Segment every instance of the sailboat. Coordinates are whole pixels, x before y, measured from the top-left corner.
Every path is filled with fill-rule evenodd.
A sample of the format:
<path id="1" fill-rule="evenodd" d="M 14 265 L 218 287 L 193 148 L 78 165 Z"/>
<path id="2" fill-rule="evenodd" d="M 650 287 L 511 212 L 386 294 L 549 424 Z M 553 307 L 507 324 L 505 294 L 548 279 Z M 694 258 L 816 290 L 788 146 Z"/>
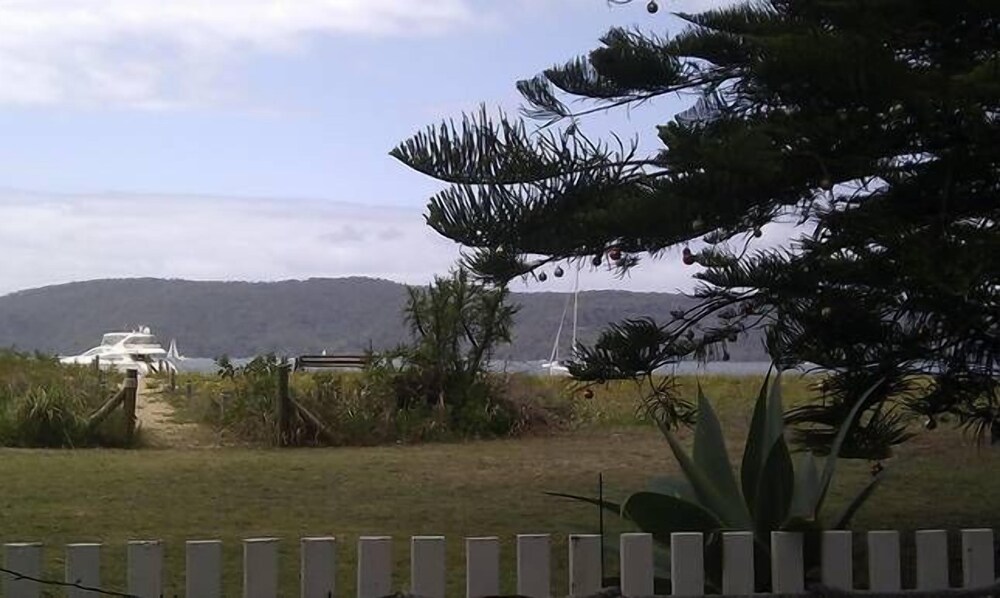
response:
<path id="1" fill-rule="evenodd" d="M 567 295 L 566 301 L 555 339 L 551 355 L 549 360 L 542 363 L 542 368 L 548 371 L 549 375 L 569 375 L 568 367 L 559 358 L 559 349 L 560 339 L 566 315 L 571 298 L 573 302 L 572 331 L 571 351 L 574 356 L 578 349 L 577 334 L 578 312 L 579 278 L 579 266 L 577 269 L 572 293 Z"/>
<path id="2" fill-rule="evenodd" d="M 167 353 L 167 359 L 173 361 L 181 361 L 187 359 L 179 353 L 175 339 L 171 339 Z"/>

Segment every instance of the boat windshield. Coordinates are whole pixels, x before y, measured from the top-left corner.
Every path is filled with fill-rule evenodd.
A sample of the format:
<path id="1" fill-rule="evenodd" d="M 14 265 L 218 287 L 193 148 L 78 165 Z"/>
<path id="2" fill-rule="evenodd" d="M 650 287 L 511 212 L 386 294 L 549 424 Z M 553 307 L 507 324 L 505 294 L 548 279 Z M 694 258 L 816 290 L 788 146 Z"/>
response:
<path id="1" fill-rule="evenodd" d="M 156 338 L 151 335 L 133 335 L 123 343 L 127 346 L 140 346 L 157 345 Z"/>
<path id="2" fill-rule="evenodd" d="M 121 341 L 129 335 L 126 333 L 111 333 L 103 335 L 101 344 L 107 346 L 115 345 Z"/>

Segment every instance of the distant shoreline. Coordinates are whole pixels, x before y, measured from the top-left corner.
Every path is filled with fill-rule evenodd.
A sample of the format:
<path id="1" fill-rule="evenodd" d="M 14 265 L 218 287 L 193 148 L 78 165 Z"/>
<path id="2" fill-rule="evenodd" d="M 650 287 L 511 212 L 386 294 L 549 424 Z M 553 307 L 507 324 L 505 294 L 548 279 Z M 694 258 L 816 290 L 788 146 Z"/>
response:
<path id="1" fill-rule="evenodd" d="M 742 376 L 755 376 L 765 374 L 771 366 L 770 362 L 752 361 L 739 362 L 735 361 L 719 361 L 701 362 L 687 361 L 664 369 L 658 372 L 664 374 L 693 375 Z M 534 361 L 520 361 L 494 362 L 493 369 L 497 371 L 503 371 L 534 374 L 547 376 L 548 372 L 541 366 L 545 361 L 536 360 Z M 208 358 L 187 358 L 179 363 L 179 371 L 195 373 L 210 373 L 215 371 L 216 367 L 214 359 Z M 232 363 L 238 366 L 249 362 L 252 358 L 233 358 Z"/>

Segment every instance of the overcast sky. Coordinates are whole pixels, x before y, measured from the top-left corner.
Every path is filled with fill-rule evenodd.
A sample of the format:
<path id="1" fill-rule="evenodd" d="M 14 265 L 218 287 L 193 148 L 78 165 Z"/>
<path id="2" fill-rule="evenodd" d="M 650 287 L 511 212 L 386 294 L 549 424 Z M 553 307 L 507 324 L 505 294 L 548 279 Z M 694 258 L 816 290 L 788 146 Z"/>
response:
<path id="1" fill-rule="evenodd" d="M 92 278 L 145 276 L 216 280 L 266 280 L 363 275 L 421 284 L 452 266 L 459 248 L 423 224 L 425 199 L 441 185 L 405 168 L 386 153 L 419 129 L 485 104 L 516 110 L 515 81 L 588 51 L 611 25 L 635 25 L 665 33 L 680 29 L 667 10 L 699 10 L 722 0 L 662 0 L 659 14 L 649 16 L 642 1 L 614 8 L 603 0 L 17 0 L 0 3 L 0 238 L 0 292 Z M 681 266 L 679 255 L 669 254 L 660 263 L 644 266 L 623 282 L 603 272 L 584 276 L 583 287 L 670 291 L 690 288 L 692 269 Z M 690 104 L 690 98 L 670 98 L 637 111 L 594 122 L 592 135 L 608 127 L 653 139 L 654 125 Z M 569 280 L 530 285 L 528 290 L 564 290 Z"/>

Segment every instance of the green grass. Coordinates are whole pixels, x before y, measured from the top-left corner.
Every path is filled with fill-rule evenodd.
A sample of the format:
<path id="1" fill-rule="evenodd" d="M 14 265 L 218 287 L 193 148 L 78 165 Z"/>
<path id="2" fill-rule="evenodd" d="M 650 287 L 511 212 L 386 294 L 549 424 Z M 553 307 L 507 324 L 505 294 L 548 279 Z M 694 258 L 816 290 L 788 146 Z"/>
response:
<path id="1" fill-rule="evenodd" d="M 575 419 L 581 427 L 647 425 L 652 422 L 643 412 L 639 398 L 648 388 L 648 384 L 638 385 L 634 382 L 616 381 L 592 387 L 593 399 L 585 399 L 579 385 L 566 379 L 538 377 L 534 383 L 543 387 L 554 388 L 573 397 L 575 405 Z M 692 402 L 696 401 L 698 385 L 718 410 L 734 415 L 732 422 L 739 429 L 730 431 L 742 439 L 745 429 L 741 426 L 749 424 L 749 406 L 756 397 L 764 376 L 724 376 L 716 375 L 694 376 L 686 375 L 675 378 L 681 396 Z M 798 374 L 786 373 L 782 379 L 782 395 L 786 407 L 802 402 L 813 394 L 810 388 L 816 377 Z M 737 414 L 746 415 L 745 422 Z"/>
<path id="2" fill-rule="evenodd" d="M 1 541 L 41 541 L 47 545 L 47 574 L 60 578 L 63 543 L 102 540 L 105 585 L 123 590 L 125 542 L 130 539 L 163 539 L 166 545 L 165 596 L 183 594 L 184 540 L 217 538 L 225 541 L 225 594 L 236 597 L 240 590 L 240 539 L 265 536 L 281 537 L 282 595 L 296 595 L 298 537 L 333 534 L 340 539 L 339 595 L 353 596 L 356 539 L 360 534 L 385 534 L 395 536 L 395 588 L 407 587 L 407 538 L 414 534 L 448 535 L 449 594 L 461 595 L 463 580 L 463 536 L 496 535 L 503 539 L 504 592 L 513 591 L 513 536 L 517 533 L 553 533 L 554 593 L 565 593 L 565 533 L 596 531 L 594 509 L 542 495 L 546 490 L 592 493 L 598 471 L 603 471 L 612 498 L 641 487 L 649 474 L 676 471 L 664 442 L 650 426 L 592 427 L 546 438 L 399 447 L 275 450 L 240 449 L 128 451 L 98 449 L 82 451 L 0 450 Z M 1000 480 L 994 474 L 1000 465 L 1000 453 L 972 448 L 949 430 L 922 433 L 886 465 L 892 475 L 856 520 L 858 529 L 1000 527 Z M 848 462 L 841 468 L 830 507 L 836 510 L 845 495 L 860 486 L 869 469 L 866 463 Z M 725 401 L 720 415 L 726 430 L 732 431 L 730 450 L 738 454 L 749 410 Z"/>
<path id="3" fill-rule="evenodd" d="M 439 533 L 448 537 L 449 594 L 461 595 L 464 583 L 464 536 L 496 535 L 502 538 L 503 592 L 514 591 L 514 535 L 518 533 L 552 533 L 555 594 L 565 593 L 565 534 L 596 532 L 595 509 L 543 495 L 550 490 L 592 494 L 598 472 L 604 472 L 609 497 L 616 498 L 643 486 L 650 475 L 677 472 L 664 440 L 637 412 L 637 395 L 631 384 L 613 383 L 597 388 L 589 401 L 560 379 L 528 379 L 517 388 L 523 396 L 553 397 L 552 389 L 564 390 L 574 403 L 574 427 L 557 433 L 514 440 L 390 447 L 282 450 L 235 448 L 208 450 L 0 450 L 0 542 L 39 541 L 47 544 L 46 573 L 60 579 L 64 543 L 101 540 L 106 546 L 103 558 L 105 586 L 123 591 L 126 540 L 159 538 L 165 542 L 165 596 L 183 594 L 184 540 L 223 539 L 225 595 L 240 595 L 242 538 L 281 537 L 281 595 L 297 594 L 298 540 L 301 536 L 334 535 L 340 540 L 338 595 L 353 596 L 356 540 L 359 535 L 384 534 L 395 537 L 395 588 L 407 588 L 409 536 Z M 1000 527 L 1000 479 L 990 474 L 998 470 L 1000 455 L 994 449 L 977 449 L 943 426 L 934 432 L 922 432 L 886 464 L 891 475 L 855 521 L 857 529 L 901 529 Z M 749 421 L 751 400 L 760 384 L 760 378 L 702 377 L 699 382 L 718 409 L 734 461 L 738 458 Z M 867 462 L 843 462 L 828 509 L 835 512 L 846 497 L 861 486 L 869 472 Z M 790 376 L 784 380 L 786 403 L 799 402 L 808 395 L 808 380 Z M 180 420 L 199 420 L 197 409 L 185 407 L 183 390 L 172 397 Z M 683 378 L 680 384 L 689 397 L 695 393 L 695 378 Z M 912 560 L 912 543 L 904 536 L 904 554 Z"/>

